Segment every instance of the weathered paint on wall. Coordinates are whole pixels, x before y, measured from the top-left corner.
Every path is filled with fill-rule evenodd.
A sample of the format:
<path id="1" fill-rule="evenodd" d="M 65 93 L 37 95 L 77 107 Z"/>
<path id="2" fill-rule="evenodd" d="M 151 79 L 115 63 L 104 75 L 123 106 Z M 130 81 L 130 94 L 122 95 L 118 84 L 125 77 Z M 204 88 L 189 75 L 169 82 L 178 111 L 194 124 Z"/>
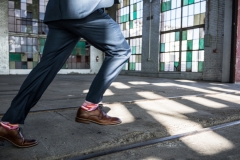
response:
<path id="1" fill-rule="evenodd" d="M 237 31 L 236 35 L 237 33 L 236 46 L 236 57 L 235 72 L 235 82 L 240 82 L 240 0 L 238 0 L 238 10 L 237 15 L 238 13 L 237 18 Z"/>
<path id="2" fill-rule="evenodd" d="M 5 74 L 9 74 L 9 56 L 8 33 L 8 0 L 1 0 L 0 3 L 0 75 Z"/>

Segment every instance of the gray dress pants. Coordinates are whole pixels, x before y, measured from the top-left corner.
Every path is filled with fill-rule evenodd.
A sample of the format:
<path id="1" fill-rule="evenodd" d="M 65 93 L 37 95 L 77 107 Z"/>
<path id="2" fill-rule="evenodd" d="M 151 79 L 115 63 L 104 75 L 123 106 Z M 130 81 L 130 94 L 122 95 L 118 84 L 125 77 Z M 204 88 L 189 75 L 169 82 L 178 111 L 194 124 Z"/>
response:
<path id="1" fill-rule="evenodd" d="M 93 103 L 99 103 L 102 99 L 104 93 L 117 76 L 122 69 L 123 66 L 130 56 L 131 52 L 130 47 L 122 34 L 118 24 L 108 15 L 101 9 L 82 19 L 53 21 L 48 23 L 49 31 L 44 49 L 42 58 L 40 62 L 30 73 L 22 85 L 18 93 L 13 100 L 10 107 L 4 115 L 2 120 L 14 124 L 23 124 L 26 117 L 30 110 L 38 101 L 42 95 L 66 61 L 70 55 L 73 49 L 80 38 L 83 38 L 91 44 L 105 53 L 105 58 L 101 67 L 98 73 L 91 84 L 86 100 Z"/>

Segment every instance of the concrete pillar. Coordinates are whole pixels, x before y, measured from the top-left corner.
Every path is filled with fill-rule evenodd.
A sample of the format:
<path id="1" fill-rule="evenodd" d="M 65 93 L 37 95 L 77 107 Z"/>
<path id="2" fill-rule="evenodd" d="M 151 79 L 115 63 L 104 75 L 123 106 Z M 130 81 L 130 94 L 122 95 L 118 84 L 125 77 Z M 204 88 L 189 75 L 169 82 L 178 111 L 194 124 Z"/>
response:
<path id="1" fill-rule="evenodd" d="M 159 27 L 160 7 L 160 1 L 158 0 L 154 0 L 151 2 L 148 0 L 144 0 L 143 3 L 143 21 L 142 40 L 142 60 L 141 58 L 142 64 L 142 73 L 158 73 L 159 69 Z"/>
<path id="2" fill-rule="evenodd" d="M 0 75 L 7 74 L 9 74 L 9 53 L 8 36 L 8 0 L 1 0 L 0 3 Z"/>
<path id="3" fill-rule="evenodd" d="M 90 48 L 91 57 L 90 55 L 90 65 L 91 73 L 95 73 L 94 74 L 98 73 L 99 70 L 103 62 L 104 56 L 103 57 L 103 52 L 99 50 L 92 46 Z"/>
<path id="4" fill-rule="evenodd" d="M 224 23 L 225 1 L 229 1 L 227 0 L 209 0 L 205 2 L 207 3 L 207 5 L 205 21 L 205 48 L 204 63 L 203 76 L 203 80 L 216 81 L 222 81 L 223 58 L 223 54 L 231 54 L 229 53 L 224 53 L 223 49 L 224 43 Z"/>
<path id="5" fill-rule="evenodd" d="M 232 0 L 225 0 L 224 20 L 224 27 L 223 48 L 222 68 L 222 82 L 229 82 L 230 80 L 230 71 L 231 53 L 231 49 L 232 41 L 231 43 L 232 25 Z"/>

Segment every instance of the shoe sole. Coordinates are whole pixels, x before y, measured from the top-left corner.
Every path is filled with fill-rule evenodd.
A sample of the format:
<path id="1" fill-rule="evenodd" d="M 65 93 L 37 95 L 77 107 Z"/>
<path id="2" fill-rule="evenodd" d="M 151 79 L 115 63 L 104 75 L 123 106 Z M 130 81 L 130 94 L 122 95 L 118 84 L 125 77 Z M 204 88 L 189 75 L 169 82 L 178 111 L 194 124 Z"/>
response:
<path id="1" fill-rule="evenodd" d="M 91 123 L 93 123 L 101 125 L 116 125 L 121 124 L 121 122 L 117 123 L 108 123 L 110 124 L 101 123 L 94 121 L 86 119 L 84 119 L 76 117 L 75 120 L 76 122 L 88 124 Z"/>
<path id="2" fill-rule="evenodd" d="M 4 137 L 1 137 L 0 135 L 0 141 L 4 142 L 3 141 L 5 140 L 9 142 L 15 146 L 19 148 L 27 148 L 35 146 L 39 143 L 37 142 L 34 144 L 27 146 L 20 146 L 14 143 L 8 139 Z"/>

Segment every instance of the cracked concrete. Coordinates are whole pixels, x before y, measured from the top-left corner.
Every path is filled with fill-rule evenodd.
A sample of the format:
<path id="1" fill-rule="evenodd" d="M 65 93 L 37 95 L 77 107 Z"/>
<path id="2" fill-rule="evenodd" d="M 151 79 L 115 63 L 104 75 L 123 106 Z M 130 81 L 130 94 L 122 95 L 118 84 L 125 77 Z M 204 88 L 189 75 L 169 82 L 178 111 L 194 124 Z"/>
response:
<path id="1" fill-rule="evenodd" d="M 90 159 L 99 160 L 112 159 L 125 160 L 125 159 L 132 160 L 141 159 L 148 160 L 146 159 L 153 160 L 166 160 L 164 159 L 171 160 L 239 160 L 240 156 L 239 151 L 240 144 L 239 137 L 239 129 L 240 125 L 236 125 L 229 127 L 218 130 L 206 132 L 201 133 L 185 137 L 175 140 L 171 140 L 161 143 L 155 143 L 157 144 L 137 148 L 112 154 L 107 155 Z"/>
<path id="2" fill-rule="evenodd" d="M 82 124 L 74 122 L 77 108 L 84 100 L 91 81 L 94 77 L 93 75 L 58 75 L 49 87 L 39 102 L 33 109 L 27 118 L 24 126 L 24 135 L 28 138 L 36 138 L 39 142 L 38 146 L 26 149 L 19 149 L 6 142 L 0 148 L 0 155 L 1 159 L 8 160 L 16 159 L 20 160 L 33 159 L 65 159 L 115 147 L 167 136 L 179 134 L 215 125 L 233 121 L 240 119 L 240 84 L 235 84 L 191 81 L 168 79 L 141 77 L 119 76 L 114 83 L 105 94 L 103 103 L 104 109 L 110 116 L 117 116 L 121 118 L 123 122 L 121 125 L 113 126 L 104 126 L 93 124 Z M 21 75 L 15 76 L 0 76 L 0 102 L 1 104 L 0 111 L 1 116 L 6 111 L 22 82 L 26 76 Z M 165 147 L 164 152 L 168 148 L 175 148 L 182 145 L 180 141 L 173 141 L 158 144 L 159 147 Z M 199 151 L 186 146 L 184 147 L 190 149 L 192 154 Z M 126 155 L 131 155 L 131 151 L 128 151 Z M 55 110 L 48 111 L 50 108 Z M 132 152 L 136 155 L 139 153 Z M 197 147 L 195 144 L 191 146 Z M 219 155 L 224 152 L 222 150 Z"/>

